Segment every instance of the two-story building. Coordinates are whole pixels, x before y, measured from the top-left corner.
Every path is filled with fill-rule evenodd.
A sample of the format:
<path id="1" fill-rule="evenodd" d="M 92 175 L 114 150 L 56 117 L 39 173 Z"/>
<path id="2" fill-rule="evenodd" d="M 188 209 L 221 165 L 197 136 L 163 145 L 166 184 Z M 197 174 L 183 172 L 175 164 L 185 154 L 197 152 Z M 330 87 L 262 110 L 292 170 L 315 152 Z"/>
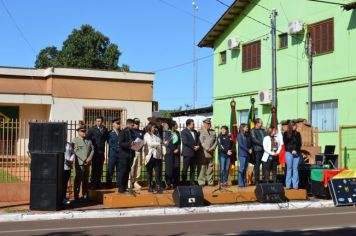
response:
<path id="1" fill-rule="evenodd" d="M 342 149 L 338 142 L 347 142 L 356 147 L 356 127 L 352 132 L 348 131 L 345 137 L 339 136 L 339 127 L 344 126 L 356 125 L 356 111 L 352 105 L 356 100 L 356 13 L 354 0 L 334 0 L 334 4 L 303 0 L 236 0 L 232 4 L 200 42 L 199 47 L 211 47 L 214 51 L 214 124 L 230 124 L 230 99 L 235 98 L 238 118 L 243 123 L 250 105 L 250 98 L 254 97 L 256 101 L 257 114 L 266 124 L 270 119 L 271 105 L 272 69 L 271 16 L 272 9 L 277 9 L 277 83 L 278 119 L 283 120 L 308 117 L 308 58 L 306 53 L 307 35 L 310 31 L 313 49 L 313 81 L 312 126 L 319 128 L 319 146 L 332 144 Z"/>

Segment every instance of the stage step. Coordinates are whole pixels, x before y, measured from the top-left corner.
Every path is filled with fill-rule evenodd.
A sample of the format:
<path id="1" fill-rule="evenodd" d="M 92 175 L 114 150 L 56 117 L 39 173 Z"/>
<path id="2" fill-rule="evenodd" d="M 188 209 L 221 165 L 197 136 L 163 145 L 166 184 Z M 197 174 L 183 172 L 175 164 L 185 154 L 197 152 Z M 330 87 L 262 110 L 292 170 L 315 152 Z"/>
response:
<path id="1" fill-rule="evenodd" d="M 145 188 L 135 195 L 123 194 L 119 194 L 116 189 L 94 190 L 90 190 L 89 197 L 91 200 L 95 200 L 110 208 L 125 208 L 159 206 L 175 206 L 172 196 L 173 190 L 171 190 L 163 194 L 158 194 L 148 193 Z M 254 192 L 255 188 L 253 185 L 245 188 L 238 188 L 236 185 L 228 188 L 220 189 L 216 187 L 207 186 L 203 188 L 205 202 L 209 204 L 228 204 L 252 202 L 256 202 L 256 197 Z M 307 192 L 303 189 L 294 190 L 294 189 L 285 190 L 286 199 L 291 200 L 307 200 Z"/>

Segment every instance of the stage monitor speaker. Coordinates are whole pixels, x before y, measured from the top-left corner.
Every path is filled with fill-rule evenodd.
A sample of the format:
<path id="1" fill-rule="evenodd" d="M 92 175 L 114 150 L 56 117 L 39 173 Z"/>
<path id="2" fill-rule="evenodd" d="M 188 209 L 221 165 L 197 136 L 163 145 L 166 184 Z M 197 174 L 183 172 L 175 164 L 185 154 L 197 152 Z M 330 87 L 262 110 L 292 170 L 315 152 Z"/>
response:
<path id="1" fill-rule="evenodd" d="M 330 194 L 333 200 L 335 206 L 339 206 L 356 205 L 356 178 L 351 178 L 335 179 L 335 178 L 329 180 L 329 186 Z"/>
<path id="2" fill-rule="evenodd" d="M 282 184 L 280 183 L 275 183 L 277 184 L 271 183 L 261 183 L 263 184 L 258 184 L 255 189 L 255 193 L 257 200 L 258 201 L 264 203 L 279 203 L 284 202 L 286 201 L 284 189 Z"/>
<path id="3" fill-rule="evenodd" d="M 31 174 L 30 197 L 30 209 L 33 210 L 46 210 L 44 211 L 58 210 L 62 207 L 63 195 L 63 183 L 64 161 L 64 153 L 32 153 L 31 158 Z"/>
<path id="4" fill-rule="evenodd" d="M 66 141 L 67 139 L 67 123 L 61 122 L 30 122 L 29 127 L 29 149 L 30 153 L 39 152 L 44 152 L 48 153 L 53 152 L 53 153 L 60 152 L 65 152 Z"/>
<path id="5" fill-rule="evenodd" d="M 178 186 L 174 191 L 172 195 L 175 205 L 179 207 L 193 207 L 204 206 L 204 198 L 203 191 L 201 186 Z"/>

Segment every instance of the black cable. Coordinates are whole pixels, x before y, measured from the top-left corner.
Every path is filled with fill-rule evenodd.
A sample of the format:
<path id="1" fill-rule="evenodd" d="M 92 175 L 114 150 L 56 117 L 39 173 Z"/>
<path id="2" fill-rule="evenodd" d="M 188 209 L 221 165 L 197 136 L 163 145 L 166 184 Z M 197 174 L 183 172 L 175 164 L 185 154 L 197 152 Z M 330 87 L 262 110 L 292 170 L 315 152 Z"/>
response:
<path id="1" fill-rule="evenodd" d="M 200 20 L 211 25 L 213 25 L 213 23 L 208 20 L 198 16 L 195 16 L 190 12 L 177 7 L 174 5 L 170 3 L 163 0 L 157 0 L 160 1 L 162 3 L 163 3 L 175 9 L 185 13 L 185 14 L 189 15 L 193 17 L 195 17 Z"/>
<path id="2" fill-rule="evenodd" d="M 36 53 L 35 49 L 34 49 L 29 41 L 26 37 L 25 35 L 17 23 L 15 19 L 12 15 L 8 8 L 7 7 L 4 1 L 2 0 L 1 1 L 1 2 L 6 12 L 11 20 L 15 26 L 17 30 L 20 34 L 22 38 L 26 43 L 34 54 L 36 54 Z"/>
<path id="3" fill-rule="evenodd" d="M 261 21 L 249 16 L 248 15 L 241 12 L 239 14 L 248 18 L 265 26 L 271 29 L 273 28 L 269 25 Z M 292 35 L 289 35 L 293 38 L 298 40 L 298 41 L 306 43 L 304 40 L 302 40 L 299 38 Z M 225 6 L 229 8 L 231 7 L 219 0 L 216 0 L 216 1 Z M 282 34 L 286 32 L 283 31 L 279 31 L 281 30 L 276 29 L 276 31 Z M 264 8 L 270 11 L 272 11 L 265 7 L 264 7 L 261 5 L 259 5 L 259 6 Z"/>
<path id="4" fill-rule="evenodd" d="M 333 2 L 321 0 L 307 0 L 309 1 L 321 3 L 332 4 L 334 5 L 345 6 L 345 4 Z"/>

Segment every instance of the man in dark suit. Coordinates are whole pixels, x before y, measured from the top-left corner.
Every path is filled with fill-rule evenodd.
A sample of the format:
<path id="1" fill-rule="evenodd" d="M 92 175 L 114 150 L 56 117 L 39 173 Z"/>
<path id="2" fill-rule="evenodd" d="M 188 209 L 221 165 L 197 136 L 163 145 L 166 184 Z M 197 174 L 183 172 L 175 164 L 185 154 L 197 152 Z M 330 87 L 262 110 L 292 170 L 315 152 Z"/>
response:
<path id="1" fill-rule="evenodd" d="M 135 155 L 135 151 L 131 149 L 131 148 L 134 143 L 135 138 L 135 134 L 133 130 L 134 123 L 134 119 L 127 119 L 126 124 L 126 128 L 123 129 L 119 134 L 118 140 L 119 142 L 119 185 L 118 183 L 119 190 L 118 188 L 119 193 L 123 193 L 128 192 L 128 185 L 129 175 L 134 157 Z"/>
<path id="2" fill-rule="evenodd" d="M 182 145 L 183 167 L 182 174 L 182 178 L 183 184 L 186 184 L 188 167 L 189 169 L 190 167 L 190 185 L 195 185 L 195 171 L 197 163 L 197 158 L 196 156 L 200 146 L 199 145 L 199 139 L 198 132 L 194 129 L 195 123 L 194 125 L 194 120 L 190 119 L 187 119 L 186 124 L 186 128 L 182 130 L 181 135 Z"/>
<path id="3" fill-rule="evenodd" d="M 97 116 L 95 121 L 95 125 L 90 129 L 89 130 L 87 135 L 87 139 L 91 140 L 93 145 L 94 145 L 94 155 L 92 161 L 91 180 L 92 186 L 95 190 L 96 189 L 101 187 L 101 178 L 103 169 L 103 165 L 105 158 L 104 153 L 105 155 L 105 144 L 108 139 L 108 137 L 109 133 L 107 129 L 103 124 L 104 120 L 102 116 Z"/>
<path id="4" fill-rule="evenodd" d="M 111 187 L 112 183 L 112 179 L 114 174 L 114 171 L 116 171 L 116 186 L 118 185 L 119 181 L 119 165 L 118 167 L 119 161 L 119 144 L 118 139 L 119 135 L 120 123 L 119 119 L 113 119 L 112 124 L 113 128 L 109 134 L 108 143 L 109 147 L 108 158 L 108 167 L 106 179 L 107 181 L 107 187 Z"/>

